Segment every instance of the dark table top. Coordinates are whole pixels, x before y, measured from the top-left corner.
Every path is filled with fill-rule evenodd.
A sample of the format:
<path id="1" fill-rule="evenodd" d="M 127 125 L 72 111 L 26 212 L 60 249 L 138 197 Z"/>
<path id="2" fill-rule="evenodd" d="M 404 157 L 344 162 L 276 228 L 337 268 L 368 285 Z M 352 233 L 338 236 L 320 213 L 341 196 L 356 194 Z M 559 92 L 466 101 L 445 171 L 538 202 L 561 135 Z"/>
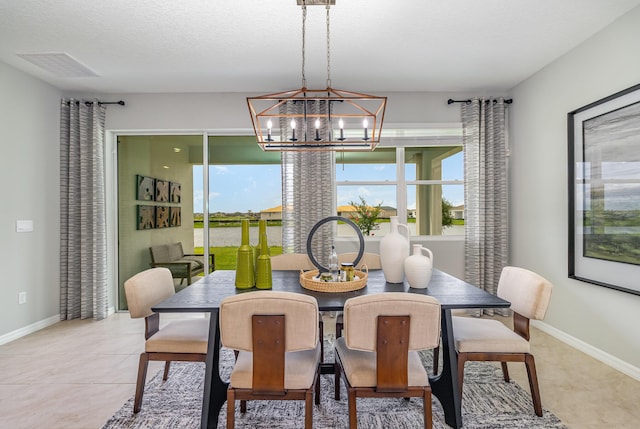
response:
<path id="1" fill-rule="evenodd" d="M 364 288 L 357 291 L 336 293 L 311 291 L 302 287 L 299 281 L 299 271 L 273 271 L 273 290 L 295 292 L 313 296 L 317 299 L 319 309 L 323 311 L 339 311 L 343 309 L 345 301 L 349 298 L 369 294 L 387 292 L 404 292 L 422 294 L 433 296 L 440 302 L 443 309 L 468 308 L 490 308 L 509 307 L 510 303 L 459 279 L 441 271 L 434 269 L 428 288 L 424 289 L 414 289 L 409 287 L 407 283 L 399 284 L 386 283 L 382 270 L 370 270 L 367 284 Z M 235 289 L 235 270 L 219 270 L 212 273 L 153 307 L 155 312 L 210 312 L 218 310 L 221 302 L 225 297 L 258 289 L 239 290 Z"/>

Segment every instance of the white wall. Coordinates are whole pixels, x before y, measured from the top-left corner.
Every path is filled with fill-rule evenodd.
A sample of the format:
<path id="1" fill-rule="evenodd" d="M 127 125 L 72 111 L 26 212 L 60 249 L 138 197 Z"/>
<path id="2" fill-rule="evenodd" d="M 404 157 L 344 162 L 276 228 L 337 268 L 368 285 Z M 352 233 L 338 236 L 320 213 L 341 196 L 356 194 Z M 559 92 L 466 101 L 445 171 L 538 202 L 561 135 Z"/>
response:
<path id="1" fill-rule="evenodd" d="M 568 279 L 567 174 L 567 113 L 578 108 L 624 89 L 640 83 L 640 57 L 637 53 L 640 39 L 640 8 L 636 8 L 609 27 L 514 88 L 511 112 L 510 228 L 511 263 L 532 269 L 549 279 L 555 286 L 549 311 L 545 323 L 556 329 L 634 366 L 640 374 L 640 296 L 630 294 L 574 280 Z"/>
<path id="2" fill-rule="evenodd" d="M 25 332 L 56 321 L 59 317 L 59 122 L 60 91 L 5 64 L 0 62 L 0 92 L 3 100 L 0 104 L 1 156 L 0 181 L 3 190 L 0 202 L 0 271 L 2 275 L 2 285 L 0 289 L 0 343 L 10 340 L 11 334 L 19 330 Z M 33 220 L 34 232 L 16 233 L 16 220 Z M 27 292 L 27 303 L 18 304 L 18 292 Z"/>

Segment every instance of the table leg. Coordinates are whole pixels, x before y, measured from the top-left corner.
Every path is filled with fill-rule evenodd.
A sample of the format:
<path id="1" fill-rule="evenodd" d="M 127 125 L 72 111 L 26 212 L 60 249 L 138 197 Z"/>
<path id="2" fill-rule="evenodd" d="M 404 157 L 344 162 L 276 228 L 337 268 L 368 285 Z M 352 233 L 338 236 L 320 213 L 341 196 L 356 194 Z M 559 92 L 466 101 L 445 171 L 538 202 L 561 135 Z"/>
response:
<path id="1" fill-rule="evenodd" d="M 442 354 L 443 370 L 438 376 L 430 377 L 430 382 L 433 394 L 437 397 L 443 408 L 445 416 L 445 422 L 450 426 L 457 429 L 462 427 L 461 406 L 461 396 L 459 390 L 457 366 L 457 357 L 452 327 L 452 318 L 450 309 L 442 309 L 441 327 L 442 335 L 442 342 L 441 346 Z"/>
<path id="2" fill-rule="evenodd" d="M 201 425 L 201 429 L 216 429 L 218 424 L 218 419 L 220 410 L 226 401 L 226 395 L 228 384 L 221 379 L 219 370 L 220 348 L 219 312 L 215 311 L 210 314 L 209 338 L 206 362 L 205 382 L 204 386 Z"/>

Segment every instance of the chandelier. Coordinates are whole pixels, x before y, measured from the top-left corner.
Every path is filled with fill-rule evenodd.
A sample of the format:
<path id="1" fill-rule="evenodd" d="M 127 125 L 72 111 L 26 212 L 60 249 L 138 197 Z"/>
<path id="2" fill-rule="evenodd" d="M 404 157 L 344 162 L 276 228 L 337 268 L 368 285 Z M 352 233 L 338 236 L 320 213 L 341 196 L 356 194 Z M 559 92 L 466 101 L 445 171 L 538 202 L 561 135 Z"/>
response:
<path id="1" fill-rule="evenodd" d="M 380 140 L 387 97 L 369 95 L 357 92 L 336 89 L 331 87 L 330 62 L 330 2 L 335 3 L 335 0 L 296 0 L 302 8 L 302 88 L 254 97 L 246 97 L 258 145 L 265 151 L 365 151 L 375 149 Z M 326 5 L 327 63 L 327 86 L 323 89 L 308 89 L 306 84 L 305 69 L 306 5 Z"/>

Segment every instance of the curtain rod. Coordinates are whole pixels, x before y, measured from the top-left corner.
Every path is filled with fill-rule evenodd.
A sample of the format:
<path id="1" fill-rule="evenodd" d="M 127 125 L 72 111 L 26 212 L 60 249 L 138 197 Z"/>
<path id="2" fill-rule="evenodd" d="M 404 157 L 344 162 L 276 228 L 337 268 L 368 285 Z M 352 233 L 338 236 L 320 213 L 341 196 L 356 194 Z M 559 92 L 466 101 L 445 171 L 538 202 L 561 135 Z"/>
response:
<path id="1" fill-rule="evenodd" d="M 122 106 L 126 105 L 125 104 L 125 102 L 121 100 L 117 101 L 109 102 L 98 101 L 98 105 L 105 105 L 116 104 Z M 89 101 L 85 101 L 85 105 L 89 106 L 93 104 L 93 102 Z"/>
<path id="2" fill-rule="evenodd" d="M 468 99 L 466 100 L 458 100 L 448 99 L 447 102 L 447 104 L 459 103 L 469 103 L 473 100 Z M 506 104 L 510 104 L 514 101 L 511 99 L 506 99 L 504 101 Z M 494 100 L 494 103 L 498 101 L 496 100 Z M 490 100 L 486 100 L 487 103 Z"/>

